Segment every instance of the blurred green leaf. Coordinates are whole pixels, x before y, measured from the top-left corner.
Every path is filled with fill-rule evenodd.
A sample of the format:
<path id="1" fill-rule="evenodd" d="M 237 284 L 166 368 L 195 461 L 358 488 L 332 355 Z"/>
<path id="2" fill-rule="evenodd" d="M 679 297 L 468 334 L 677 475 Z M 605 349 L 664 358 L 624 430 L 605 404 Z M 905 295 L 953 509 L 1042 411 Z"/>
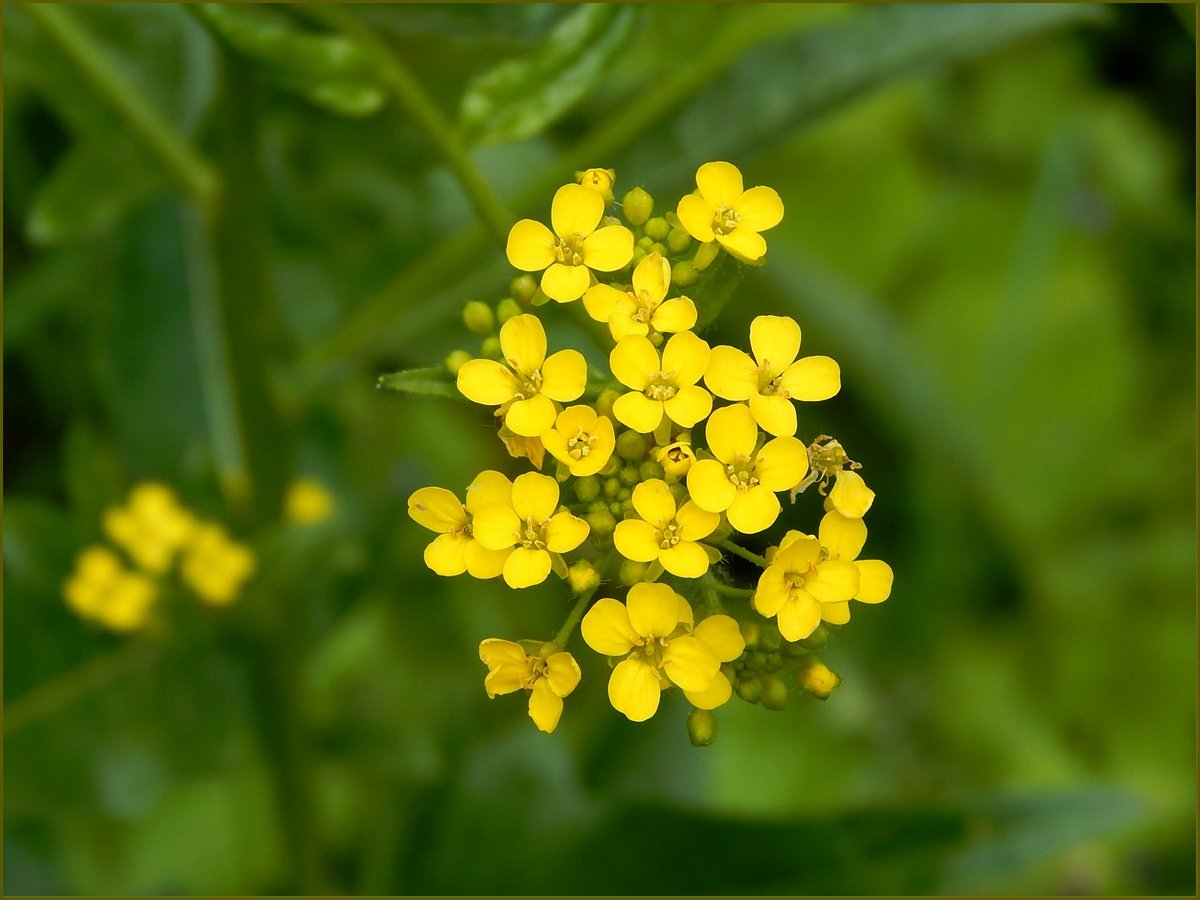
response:
<path id="1" fill-rule="evenodd" d="M 455 380 L 444 367 L 429 367 L 402 371 L 379 376 L 378 387 L 401 392 L 458 399 L 464 399 L 455 386 Z"/>
<path id="2" fill-rule="evenodd" d="M 606 72 L 632 32 L 639 15 L 638 9 L 633 5 L 584 4 L 558 24 L 535 51 L 519 59 L 506 61 L 473 81 L 461 100 L 459 126 L 469 144 L 482 145 L 527 138 L 537 135 L 603 82 Z"/>

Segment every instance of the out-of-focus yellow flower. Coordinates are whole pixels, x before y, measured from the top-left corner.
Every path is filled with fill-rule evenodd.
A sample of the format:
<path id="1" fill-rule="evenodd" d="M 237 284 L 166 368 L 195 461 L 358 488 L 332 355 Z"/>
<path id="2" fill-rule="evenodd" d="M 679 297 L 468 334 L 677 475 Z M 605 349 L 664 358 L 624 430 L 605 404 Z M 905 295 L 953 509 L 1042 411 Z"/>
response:
<path id="1" fill-rule="evenodd" d="M 668 482 L 676 482 L 684 478 L 694 463 L 696 458 L 690 442 L 690 433 L 684 432 L 677 441 L 655 449 L 654 453 L 656 461 L 663 466 L 665 477 Z"/>
<path id="2" fill-rule="evenodd" d="M 236 599 L 246 581 L 254 572 L 256 565 L 253 553 L 245 546 L 232 540 L 221 526 L 211 523 L 201 523 L 196 528 L 189 544 L 184 553 L 181 565 L 182 578 L 204 602 L 216 606 L 228 605 Z"/>
<path id="3" fill-rule="evenodd" d="M 819 660 L 809 659 L 804 662 L 797 675 L 798 685 L 804 690 L 821 700 L 826 700 L 841 683 L 840 677 Z"/>
<path id="4" fill-rule="evenodd" d="M 616 399 L 612 412 L 621 423 L 643 434 L 651 433 L 658 427 L 664 414 L 681 427 L 690 428 L 707 416 L 712 408 L 712 396 L 696 384 L 709 365 L 709 344 L 687 331 L 672 336 L 665 344 L 661 356 L 649 339 L 639 335 L 628 335 L 620 339 L 610 355 L 610 368 L 617 379 L 632 390 Z"/>
<path id="5" fill-rule="evenodd" d="M 654 252 L 645 257 L 634 270 L 632 278 L 632 291 L 625 292 L 605 284 L 598 284 L 589 288 L 582 298 L 588 314 L 597 321 L 607 323 L 613 338 L 617 341 L 629 334 L 648 335 L 652 332 L 673 333 L 688 331 L 696 325 L 697 311 L 692 299 L 683 296 L 665 300 L 671 280 L 671 267 L 661 254 Z"/>
<path id="6" fill-rule="evenodd" d="M 565 511 L 557 512 L 560 487 L 554 478 L 535 473 L 524 473 L 513 481 L 510 503 L 493 503 L 480 507 L 474 514 L 473 528 L 474 536 L 483 546 L 499 551 L 513 549 L 503 565 L 503 576 L 509 587 L 518 588 L 539 584 L 548 576 L 554 563 L 552 557 L 576 549 L 587 537 L 590 531 L 587 522 Z"/>
<path id="7" fill-rule="evenodd" d="M 616 174 L 614 169 L 590 168 L 576 174 L 577 183 L 600 194 L 607 204 L 614 201 L 613 189 L 615 184 Z"/>
<path id="8" fill-rule="evenodd" d="M 288 490 L 285 501 L 285 514 L 288 520 L 297 524 L 305 525 L 314 524 L 328 518 L 333 508 L 333 496 L 320 482 L 310 478 L 299 478 L 292 483 Z"/>
<path id="9" fill-rule="evenodd" d="M 749 401 L 750 410 L 763 430 L 775 436 L 793 436 L 797 428 L 796 412 L 791 400 L 816 401 L 828 399 L 840 391 L 840 370 L 836 361 L 826 356 L 812 356 L 797 360 L 801 339 L 800 327 L 792 318 L 779 316 L 757 316 L 751 324 L 750 339 L 755 359 L 738 349 L 727 345 L 712 348 L 710 364 L 705 374 L 705 384 L 716 396 L 735 401 Z"/>
<path id="10" fill-rule="evenodd" d="M 128 571 L 113 551 L 101 546 L 92 546 L 81 552 L 77 558 L 75 570 L 63 585 L 64 596 L 70 608 L 83 618 L 92 620 L 111 630 L 124 633 L 137 630 L 147 624 L 150 612 L 158 598 L 157 584 L 142 574 Z"/>
<path id="11" fill-rule="evenodd" d="M 701 165 L 696 174 L 697 192 L 683 197 L 678 204 L 677 214 L 681 223 L 692 237 L 701 242 L 716 241 L 736 258 L 750 262 L 756 261 L 766 254 L 766 243 L 760 233 L 773 227 L 781 221 L 784 211 L 782 202 L 774 189 L 760 186 L 743 191 L 743 178 L 737 167 L 727 162 L 712 162 Z"/>
<path id="12" fill-rule="evenodd" d="M 758 612 L 767 617 L 775 617 L 781 634 L 787 641 L 799 641 L 810 636 L 822 620 L 835 624 L 844 624 L 849 618 L 848 603 L 860 590 L 860 573 L 854 563 L 847 560 L 827 558 L 817 538 L 794 531 L 788 531 L 778 549 L 769 558 L 770 564 L 760 577 L 752 602 Z"/>
<path id="13" fill-rule="evenodd" d="M 155 482 L 143 482 L 133 488 L 124 507 L 111 508 L 104 513 L 103 523 L 105 532 L 112 541 L 124 549 L 140 568 L 153 574 L 163 574 L 169 569 L 177 553 L 189 540 L 195 527 L 195 518 L 179 505 L 173 492 L 165 485 Z"/>
<path id="14" fill-rule="evenodd" d="M 737 531 L 748 534 L 762 531 L 774 523 L 782 508 L 774 492 L 789 490 L 807 473 L 808 455 L 805 444 L 791 436 L 775 437 L 755 452 L 759 429 L 751 412 L 745 405 L 738 404 L 719 409 L 713 413 L 706 424 L 706 441 L 715 459 L 700 460 L 691 466 L 687 479 L 689 495 L 701 508 L 714 513 L 727 512 L 730 525 Z"/>
<path id="15" fill-rule="evenodd" d="M 626 265 L 633 256 L 633 235 L 625 226 L 613 225 L 597 228 L 604 213 L 605 200 L 601 193 L 578 184 L 569 184 L 558 189 L 552 202 L 551 217 L 553 232 L 542 223 L 529 219 L 520 220 L 511 228 L 507 243 L 507 256 L 513 267 L 528 272 L 545 271 L 541 280 L 541 290 L 552 299 L 563 303 L 577 300 L 587 290 L 591 277 L 590 270 L 612 272 Z"/>
<path id="16" fill-rule="evenodd" d="M 593 407 L 578 405 L 563 410 L 558 416 L 553 428 L 543 433 L 541 440 L 546 449 L 557 459 L 568 466 L 570 473 L 578 478 L 596 474 L 609 460 L 615 447 L 615 434 L 611 419 L 597 414 Z"/>
<path id="17" fill-rule="evenodd" d="M 484 685 L 489 698 L 523 689 L 529 692 L 529 715 L 540 730 L 548 734 L 555 730 L 560 719 L 563 707 L 563 699 L 573 692 L 581 677 L 580 668 L 571 654 L 563 651 L 556 644 L 546 644 L 534 655 L 529 655 L 521 645 L 507 640 L 493 638 L 482 641 L 479 649 L 480 659 L 489 669 Z"/>
<path id="18" fill-rule="evenodd" d="M 440 535 L 425 548 L 424 557 L 426 565 L 437 574 L 450 577 L 467 572 L 473 577 L 483 579 L 498 577 L 502 572 L 510 551 L 489 549 L 473 536 L 472 518 L 481 508 L 490 504 L 507 504 L 511 500 L 512 482 L 498 471 L 486 470 L 478 475 L 467 489 L 465 505 L 451 491 L 438 487 L 427 487 L 415 491 L 408 499 L 408 514 L 419 524 Z"/>
<path id="19" fill-rule="evenodd" d="M 457 388 L 469 399 L 480 404 L 506 406 L 504 420 L 508 428 L 519 436 L 536 438 L 553 426 L 556 415 L 554 401 L 567 402 L 577 399 L 585 389 L 587 374 L 586 362 L 578 351 L 569 348 L 548 356 L 545 331 L 536 316 L 525 314 L 510 318 L 501 328 L 499 338 L 506 365 L 487 359 L 475 359 L 465 363 L 458 371 Z"/>
<path id="20" fill-rule="evenodd" d="M 698 542 L 713 532 L 720 520 L 719 515 L 704 510 L 691 500 L 678 509 L 669 486 L 659 478 L 639 483 L 632 492 L 632 504 L 640 519 L 625 519 L 617 524 L 613 538 L 615 547 L 625 558 L 637 562 L 659 562 L 668 573 L 685 578 L 697 578 L 707 571 L 710 561 L 708 553 Z"/>
<path id="21" fill-rule="evenodd" d="M 894 577 L 891 567 L 882 560 L 858 560 L 867 537 L 867 527 L 861 518 L 847 517 L 835 511 L 829 511 L 822 519 L 819 528 L 818 539 L 828 559 L 852 562 L 859 572 L 859 587 L 852 599 L 870 604 L 881 603 L 890 596 Z M 850 615 L 847 609 L 846 618 Z"/>

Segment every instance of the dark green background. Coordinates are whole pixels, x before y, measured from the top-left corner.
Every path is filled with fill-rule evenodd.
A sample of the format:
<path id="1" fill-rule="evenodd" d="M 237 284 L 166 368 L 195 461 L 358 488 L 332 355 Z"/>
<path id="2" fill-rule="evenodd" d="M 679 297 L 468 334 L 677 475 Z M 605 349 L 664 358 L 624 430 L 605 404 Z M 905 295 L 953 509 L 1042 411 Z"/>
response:
<path id="1" fill-rule="evenodd" d="M 1195 17 L 1188 6 L 665 6 L 587 10 L 564 6 L 357 6 L 338 24 L 295 8 L 194 15 L 167 5 L 65 7 L 47 17 L 12 3 L 4 7 L 5 889 L 8 893 L 678 893 L 1195 892 Z M 485 466 L 516 474 L 478 406 L 376 391 L 375 376 L 479 347 L 456 318 L 466 299 L 499 300 L 512 274 L 428 135 L 371 56 L 370 33 L 415 75 L 511 213 L 546 218 L 552 190 L 584 166 L 615 166 L 619 193 L 638 183 L 671 207 L 703 161 L 726 158 L 781 194 L 788 213 L 769 237 L 769 265 L 749 273 L 707 340 L 743 344 L 752 315 L 792 314 L 804 328 L 804 349 L 840 360 L 842 393 L 802 410 L 801 437 L 837 434 L 877 492 L 867 549 L 895 567 L 895 593 L 882 607 L 860 607 L 826 654 L 845 683 L 825 705 L 798 694 L 781 714 L 731 701 L 713 748 L 692 749 L 677 696 L 648 725 L 632 726 L 606 705 L 604 661 L 577 645 L 585 676 L 553 737 L 535 731 L 519 698 L 485 699 L 480 638 L 549 636 L 567 611 L 561 584 L 515 593 L 497 584 L 435 578 L 420 562 L 427 534 L 405 516 L 406 495 L 426 483 L 460 489 Z M 99 537 L 99 512 L 141 478 L 160 479 L 257 548 L 261 572 L 235 611 L 209 616 L 175 596 L 166 632 L 136 641 L 99 634 L 67 612 L 58 590 L 77 550 Z M 298 472 L 321 478 L 337 496 L 337 516 L 313 530 L 286 529 L 278 519 L 280 489 Z M 605 355 L 561 308 L 545 313 L 552 346 L 578 345 L 601 368 Z M 820 509 L 807 494 L 778 526 L 814 528 Z M 140 108 L 189 151 L 172 167 Z M 115 88 L 86 65 L 94 58 L 120 76 Z M 510 60 L 482 94 L 474 80 Z"/>

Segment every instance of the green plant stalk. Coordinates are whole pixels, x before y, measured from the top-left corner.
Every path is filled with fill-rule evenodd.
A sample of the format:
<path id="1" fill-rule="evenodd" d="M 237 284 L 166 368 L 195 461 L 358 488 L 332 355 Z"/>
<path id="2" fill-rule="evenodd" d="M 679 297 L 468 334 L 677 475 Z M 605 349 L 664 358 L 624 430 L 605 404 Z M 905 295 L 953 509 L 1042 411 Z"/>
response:
<path id="1" fill-rule="evenodd" d="M 203 207 L 210 205 L 218 195 L 220 183 L 218 175 L 211 165 L 175 133 L 74 19 L 69 6 L 47 3 L 30 3 L 21 7 L 38 25 L 55 46 L 79 72 L 85 82 L 99 98 L 115 112 L 190 199 Z"/>
<path id="2" fill-rule="evenodd" d="M 741 547 L 729 540 L 725 540 L 717 542 L 716 546 L 729 551 L 761 568 L 765 569 L 768 565 L 765 558 Z"/>
<path id="3" fill-rule="evenodd" d="M 562 626 L 556 634 L 552 642 L 564 648 L 583 616 L 589 602 L 596 592 L 596 588 L 580 595 Z"/>

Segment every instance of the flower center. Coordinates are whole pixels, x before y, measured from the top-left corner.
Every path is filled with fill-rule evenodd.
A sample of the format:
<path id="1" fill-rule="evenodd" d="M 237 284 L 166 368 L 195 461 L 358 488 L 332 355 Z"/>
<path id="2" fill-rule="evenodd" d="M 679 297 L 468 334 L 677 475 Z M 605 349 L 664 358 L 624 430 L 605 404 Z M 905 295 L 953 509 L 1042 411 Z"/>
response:
<path id="1" fill-rule="evenodd" d="M 807 577 L 816 572 L 817 568 L 816 564 L 812 563 L 808 563 L 803 571 L 797 572 L 788 572 L 785 576 L 785 583 L 789 591 L 789 595 L 794 591 L 804 589 Z"/>
<path id="2" fill-rule="evenodd" d="M 781 385 L 782 374 L 772 378 L 769 371 L 769 361 L 764 360 L 764 365 L 758 370 L 759 386 L 759 394 L 766 396 L 777 395 L 787 399 L 791 396 Z"/>
<path id="3" fill-rule="evenodd" d="M 533 550 L 546 550 L 546 545 L 542 533 L 545 522 L 537 522 L 531 517 L 526 519 L 523 527 L 519 533 L 518 542 L 523 548 Z"/>
<path id="4" fill-rule="evenodd" d="M 518 382 L 518 390 L 514 395 L 514 400 L 523 400 L 532 398 L 540 393 L 543 380 L 543 376 L 540 369 L 536 369 L 531 373 L 527 374 L 521 371 L 514 360 L 509 359 L 510 365 L 516 374 Z"/>
<path id="5" fill-rule="evenodd" d="M 555 257 L 557 262 L 569 266 L 583 265 L 583 244 L 585 235 L 575 232 L 568 236 L 558 238 L 555 250 Z"/>
<path id="6" fill-rule="evenodd" d="M 572 458 L 578 460 L 585 458 L 590 454 L 592 445 L 598 438 L 594 435 L 588 435 L 581 427 L 575 436 L 568 439 L 568 455 Z"/>
<path id="7" fill-rule="evenodd" d="M 676 374 L 674 370 L 666 372 L 660 372 L 651 376 L 648 384 L 644 390 L 645 396 L 652 400 L 661 401 L 669 400 L 677 394 L 678 389 L 673 382 Z"/>
<path id="8" fill-rule="evenodd" d="M 744 492 L 759 484 L 759 480 L 754 474 L 754 464 L 752 459 L 744 455 L 738 455 L 734 462 L 725 466 L 729 480 L 735 487 Z"/>
<path id="9" fill-rule="evenodd" d="M 664 637 L 657 638 L 649 636 L 644 639 L 640 650 L 633 651 L 633 656 L 642 655 L 647 665 L 656 670 L 662 665 L 663 657 L 668 644 L 668 639 Z"/>
<path id="10" fill-rule="evenodd" d="M 677 522 L 673 520 L 663 529 L 658 531 L 658 535 L 661 549 L 668 549 L 677 545 L 681 540 L 679 533 L 679 526 Z"/>
<path id="11" fill-rule="evenodd" d="M 732 232 L 738 226 L 741 217 L 739 213 L 730 207 L 724 206 L 717 210 L 714 218 L 713 227 L 714 232 L 719 235 L 726 235 Z"/>
<path id="12" fill-rule="evenodd" d="M 651 299 L 647 291 L 643 290 L 635 293 L 631 292 L 629 294 L 635 305 L 635 310 L 631 316 L 632 320 L 639 323 L 648 323 L 653 314 L 657 306 Z"/>

